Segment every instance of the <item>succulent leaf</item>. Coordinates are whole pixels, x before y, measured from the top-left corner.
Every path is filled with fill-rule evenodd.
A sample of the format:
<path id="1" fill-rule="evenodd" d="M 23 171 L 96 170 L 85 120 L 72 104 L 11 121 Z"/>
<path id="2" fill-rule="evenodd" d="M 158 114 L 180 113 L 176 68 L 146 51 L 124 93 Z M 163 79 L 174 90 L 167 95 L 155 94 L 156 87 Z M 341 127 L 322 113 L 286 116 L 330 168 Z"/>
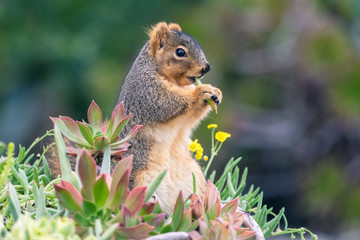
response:
<path id="1" fill-rule="evenodd" d="M 167 172 L 167 170 L 165 169 L 149 183 L 146 194 L 145 202 L 147 202 L 155 192 L 158 187 L 165 176 Z"/>
<path id="2" fill-rule="evenodd" d="M 94 140 L 93 140 L 91 132 L 87 125 L 81 122 L 78 121 L 76 122 L 83 137 L 90 145 L 93 145 Z"/>
<path id="3" fill-rule="evenodd" d="M 141 239 L 146 238 L 149 234 L 155 227 L 152 226 L 146 223 L 141 223 L 137 225 L 132 227 L 118 227 L 117 231 L 115 232 L 116 234 L 119 238 L 134 239 Z"/>
<path id="4" fill-rule="evenodd" d="M 88 216 L 90 216 L 96 213 L 97 209 L 96 205 L 94 203 L 84 200 L 83 199 L 83 203 L 82 205 L 84 213 Z"/>
<path id="5" fill-rule="evenodd" d="M 70 155 L 76 156 L 81 154 L 82 150 L 82 149 L 70 147 L 66 147 L 66 152 Z"/>
<path id="6" fill-rule="evenodd" d="M 103 136 L 101 136 L 97 137 L 94 141 L 94 144 L 95 150 L 99 151 L 103 151 L 106 147 L 110 145 L 110 142 L 108 138 L 107 140 L 107 138 Z"/>
<path id="7" fill-rule="evenodd" d="M 138 186 L 140 187 L 135 187 L 130 193 L 127 198 L 124 204 L 126 208 L 127 208 L 130 210 L 131 214 L 131 216 L 135 215 L 141 208 L 144 203 L 145 199 L 146 190 L 146 186 Z"/>
<path id="8" fill-rule="evenodd" d="M 100 130 L 102 122 L 102 114 L 101 110 L 97 104 L 96 104 L 94 100 L 93 100 L 88 109 L 88 120 L 90 124 L 91 125 L 97 129 Z"/>
<path id="9" fill-rule="evenodd" d="M 128 134 L 126 137 L 119 141 L 115 143 L 111 144 L 111 147 L 116 147 L 131 140 L 140 129 L 143 125 L 136 125 Z"/>
<path id="10" fill-rule="evenodd" d="M 112 113 L 112 116 L 108 125 L 107 131 L 106 132 L 106 136 L 110 138 L 111 140 L 111 136 L 113 136 L 115 132 L 117 127 L 124 118 L 125 116 L 125 111 L 124 106 L 122 101 L 121 103 L 116 106 Z"/>
<path id="11" fill-rule="evenodd" d="M 192 219 L 192 213 L 191 209 L 188 209 L 183 215 L 181 220 L 177 229 L 177 231 L 185 231 L 187 232 L 191 225 Z"/>
<path id="12" fill-rule="evenodd" d="M 127 170 L 123 175 L 121 179 L 115 184 L 114 183 L 114 177 L 113 179 L 110 192 L 108 199 L 108 205 L 110 202 L 110 208 L 113 209 L 117 208 L 124 200 L 128 195 L 129 193 L 128 187 L 130 174 L 130 170 Z"/>
<path id="13" fill-rule="evenodd" d="M 77 144 L 79 144 L 83 146 L 90 147 L 92 146 L 84 140 L 78 137 L 69 130 L 63 121 L 59 118 L 51 118 L 51 119 L 58 128 L 60 129 L 61 133 L 71 141 Z"/>
<path id="14" fill-rule="evenodd" d="M 237 211 L 238 203 L 238 197 L 234 199 L 227 203 L 221 210 L 221 215 L 223 215 L 227 213 L 231 213 L 231 214 L 235 213 L 236 209 Z"/>
<path id="15" fill-rule="evenodd" d="M 131 172 L 132 167 L 132 163 L 133 155 L 130 155 L 125 158 L 120 160 L 116 165 L 114 169 L 112 174 L 113 180 L 112 184 L 111 189 L 114 189 L 115 186 L 126 171 L 127 170 L 129 170 Z"/>
<path id="16" fill-rule="evenodd" d="M 208 219 L 209 220 L 214 220 L 218 217 L 219 217 L 221 210 L 221 203 L 220 194 L 215 185 L 209 181 L 208 182 L 208 189 L 204 197 L 204 206 L 206 214 L 206 216 Z"/>
<path id="17" fill-rule="evenodd" d="M 146 219 L 144 216 L 144 221 L 150 225 L 155 227 L 156 228 L 158 227 L 165 218 L 166 213 L 163 213 L 159 214 L 153 214 L 149 215 L 149 213 L 146 217 Z"/>
<path id="18" fill-rule="evenodd" d="M 128 116 L 121 121 L 116 125 L 115 124 L 113 121 L 112 125 L 112 129 L 111 131 L 112 135 L 110 135 L 110 140 L 112 140 L 116 138 L 120 133 L 128 122 L 131 116 L 130 113 Z"/>
<path id="19" fill-rule="evenodd" d="M 106 181 L 106 174 L 102 174 L 99 179 L 95 182 L 93 189 L 94 195 L 94 200 L 97 208 L 99 209 L 104 207 L 109 195 L 109 190 Z"/>
<path id="20" fill-rule="evenodd" d="M 155 207 L 155 202 L 147 202 L 149 203 L 145 203 L 141 208 L 139 214 L 141 216 L 149 215 L 150 214 L 154 211 Z"/>
<path id="21" fill-rule="evenodd" d="M 63 206 L 73 212 L 81 211 L 82 200 L 82 196 L 80 194 L 72 184 L 64 180 L 62 180 L 59 185 L 55 184 L 54 185 L 56 195 Z"/>
<path id="22" fill-rule="evenodd" d="M 79 138 L 83 140 L 85 140 L 82 135 L 78 126 L 74 120 L 68 117 L 64 116 L 59 116 L 60 119 L 71 132 L 74 135 Z"/>
<path id="23" fill-rule="evenodd" d="M 83 149 L 81 154 L 80 154 L 78 166 L 78 170 L 81 181 L 83 185 L 83 195 L 86 200 L 93 201 L 93 187 L 95 182 L 96 176 L 96 164 L 94 160 L 85 149 Z"/>

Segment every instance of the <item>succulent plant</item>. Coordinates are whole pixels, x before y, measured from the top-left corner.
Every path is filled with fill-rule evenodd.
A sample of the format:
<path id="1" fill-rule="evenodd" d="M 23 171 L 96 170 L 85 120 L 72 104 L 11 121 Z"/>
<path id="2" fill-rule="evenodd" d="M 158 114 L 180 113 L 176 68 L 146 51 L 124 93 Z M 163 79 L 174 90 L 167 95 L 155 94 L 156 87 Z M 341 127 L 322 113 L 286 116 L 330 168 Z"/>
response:
<path id="1" fill-rule="evenodd" d="M 131 115 L 125 116 L 125 110 L 122 102 L 116 106 L 109 121 L 110 122 L 103 122 L 102 112 L 98 105 L 93 100 L 88 109 L 87 115 L 89 123 L 77 121 L 65 116 L 59 116 L 59 118 L 50 118 L 60 130 L 63 135 L 78 146 L 79 148 L 67 147 L 67 154 L 77 155 L 80 154 L 82 148 L 87 149 L 91 155 L 100 152 L 104 152 L 106 148 L 110 148 L 112 156 L 121 156 L 122 153 L 126 152 L 130 145 L 128 142 L 142 126 L 137 124 L 128 134 L 125 138 L 121 139 L 118 136 L 128 122 Z"/>
<path id="2" fill-rule="evenodd" d="M 132 156 L 124 158 L 117 163 L 111 175 L 104 173 L 97 176 L 96 171 L 96 162 L 84 148 L 79 156 L 78 169 L 79 175 L 82 186 L 81 190 L 77 188 L 69 182 L 62 180 L 59 185 L 54 184 L 56 194 L 60 202 L 70 213 L 79 226 L 79 231 L 86 233 L 86 229 L 91 228 L 95 230 L 97 224 L 100 220 L 100 229 L 112 228 L 116 238 L 131 238 L 137 239 L 144 238 L 150 234 L 165 218 L 165 213 L 156 213 L 157 203 L 152 202 L 146 203 L 147 193 L 147 187 L 143 186 L 137 187 L 130 191 L 128 187 L 130 174 L 132 166 Z"/>
<path id="3" fill-rule="evenodd" d="M 4 231 L 4 235 L 0 238 L 6 240 L 11 240 L 15 239 L 20 240 L 50 239 L 54 239 L 65 240 L 65 239 L 72 240 L 80 240 L 81 238 L 75 234 L 75 225 L 73 220 L 64 217 L 60 218 L 60 217 L 50 220 L 44 217 L 36 221 L 28 215 L 21 215 L 17 222 L 13 226 L 10 231 Z M 0 231 L 3 227 L 1 222 L 2 218 L 0 214 Z M 89 237 L 84 240 L 95 239 Z"/>
<path id="4" fill-rule="evenodd" d="M 175 204 L 174 210 L 172 215 L 171 222 L 162 227 L 162 228 L 159 233 L 176 232 L 190 232 L 194 230 L 199 226 L 199 222 L 197 219 L 193 220 L 192 213 L 192 209 L 186 209 L 185 206 L 182 191 L 180 191 L 179 195 Z"/>
<path id="5" fill-rule="evenodd" d="M 238 198 L 236 198 L 222 206 L 219 192 L 214 184 L 208 181 L 208 188 L 202 200 L 198 195 L 192 194 L 189 198 L 191 202 L 188 207 L 192 210 L 192 215 L 194 219 L 199 219 L 199 232 L 195 231 L 189 233 L 192 239 L 241 239 L 245 240 L 253 237 L 255 233 L 247 228 L 242 228 L 241 226 L 244 220 L 244 213 L 238 209 Z"/>

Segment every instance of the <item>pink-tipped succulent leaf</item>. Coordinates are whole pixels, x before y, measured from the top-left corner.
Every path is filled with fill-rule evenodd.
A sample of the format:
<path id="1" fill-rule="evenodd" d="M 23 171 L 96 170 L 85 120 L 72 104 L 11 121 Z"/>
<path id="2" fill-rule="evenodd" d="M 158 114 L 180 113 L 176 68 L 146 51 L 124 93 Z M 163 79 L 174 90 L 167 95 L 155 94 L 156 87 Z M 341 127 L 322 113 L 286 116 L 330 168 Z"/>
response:
<path id="1" fill-rule="evenodd" d="M 100 129 L 102 125 L 102 113 L 100 107 L 96 104 L 94 100 L 93 100 L 90 105 L 88 109 L 88 120 L 91 126 L 92 125 L 95 129 L 100 130 Z"/>

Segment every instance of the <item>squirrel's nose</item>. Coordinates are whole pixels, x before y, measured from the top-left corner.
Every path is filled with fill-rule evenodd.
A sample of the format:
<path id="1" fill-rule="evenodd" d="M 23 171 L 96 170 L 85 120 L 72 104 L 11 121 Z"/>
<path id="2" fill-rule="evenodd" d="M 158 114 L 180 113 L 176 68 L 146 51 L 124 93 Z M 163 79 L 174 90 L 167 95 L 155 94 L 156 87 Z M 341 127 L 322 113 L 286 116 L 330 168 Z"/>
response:
<path id="1" fill-rule="evenodd" d="M 211 70 L 209 69 L 211 69 L 209 64 L 206 64 L 205 68 L 204 68 L 201 70 L 202 74 L 205 74 Z"/>

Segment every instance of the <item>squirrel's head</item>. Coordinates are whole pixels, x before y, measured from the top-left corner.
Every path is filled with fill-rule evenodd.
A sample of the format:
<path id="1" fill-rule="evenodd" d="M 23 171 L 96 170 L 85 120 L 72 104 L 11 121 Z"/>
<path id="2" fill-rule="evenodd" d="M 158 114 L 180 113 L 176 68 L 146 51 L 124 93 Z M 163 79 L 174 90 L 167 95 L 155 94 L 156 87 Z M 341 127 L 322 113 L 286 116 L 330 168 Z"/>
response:
<path id="1" fill-rule="evenodd" d="M 200 78 L 210 70 L 210 66 L 207 61 L 200 45 L 191 37 L 183 33 L 179 25 L 172 23 L 168 25 L 164 22 L 160 22 L 151 29 L 148 33 L 150 38 L 149 51 L 149 55 L 155 59 L 159 74 L 164 75 L 169 80 L 175 82 L 180 86 L 192 84 L 195 82 L 195 77 Z"/>

